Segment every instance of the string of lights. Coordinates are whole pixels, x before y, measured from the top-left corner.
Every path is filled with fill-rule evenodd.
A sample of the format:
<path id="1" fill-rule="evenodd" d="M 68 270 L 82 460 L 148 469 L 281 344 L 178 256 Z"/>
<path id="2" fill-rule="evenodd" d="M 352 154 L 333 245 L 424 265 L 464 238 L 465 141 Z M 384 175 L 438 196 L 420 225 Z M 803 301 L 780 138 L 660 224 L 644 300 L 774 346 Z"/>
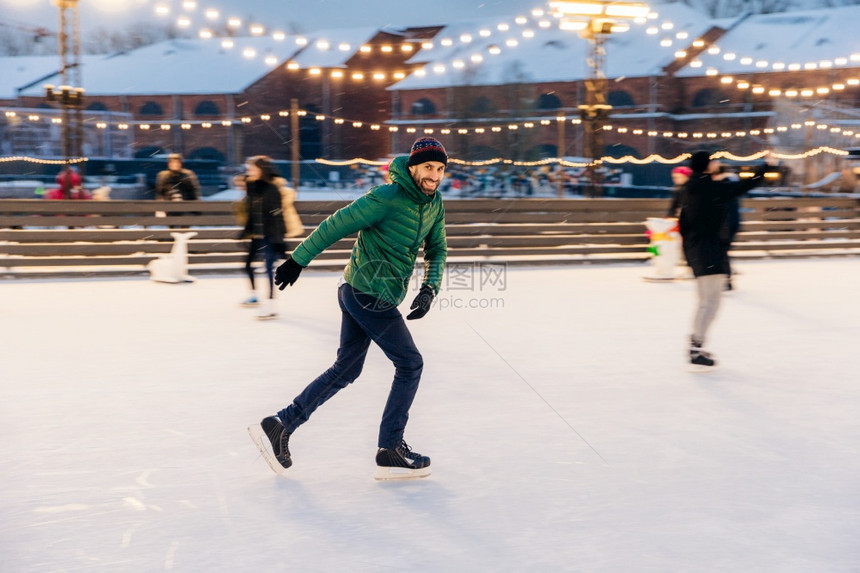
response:
<path id="1" fill-rule="evenodd" d="M 523 167 L 534 167 L 557 164 L 565 167 L 582 168 L 601 163 L 616 165 L 630 164 L 637 165 L 648 165 L 654 163 L 658 163 L 666 165 L 675 165 L 686 161 L 691 157 L 691 153 L 683 153 L 669 159 L 658 154 L 653 154 L 641 159 L 629 155 L 618 158 L 606 156 L 595 162 L 573 162 L 560 158 L 547 158 L 535 161 L 518 161 L 509 159 L 499 158 L 477 161 L 467 161 L 455 158 L 449 158 L 448 163 L 462 166 L 479 167 L 501 164 Z M 806 159 L 823 153 L 843 157 L 849 155 L 847 151 L 827 146 L 821 146 L 797 154 L 784 153 L 768 150 L 764 150 L 748 155 L 738 155 L 728 151 L 715 152 L 710 156 L 714 159 L 723 159 L 742 163 L 760 160 L 767 156 L 780 160 L 793 160 Z M 386 165 L 388 161 L 377 161 L 358 158 L 348 160 L 336 161 L 321 159 L 315 160 L 319 163 L 332 166 L 348 166 L 361 164 L 365 165 L 378 166 Z"/>
<path id="2" fill-rule="evenodd" d="M 618 158 L 606 156 L 595 162 L 574 162 L 561 158 L 549 158 L 533 161 L 518 161 L 510 159 L 498 158 L 476 161 L 467 161 L 452 157 L 447 162 L 461 166 L 480 167 L 502 164 L 523 167 L 538 167 L 558 164 L 564 167 L 581 168 L 603 163 L 617 165 L 627 164 L 644 165 L 655 163 L 670 165 L 682 163 L 691 157 L 691 153 L 683 153 L 671 158 L 653 154 L 641 159 L 629 155 Z M 727 151 L 716 152 L 710 156 L 714 159 L 723 159 L 739 162 L 749 162 L 759 160 L 767 156 L 782 160 L 803 160 L 823 153 L 843 157 L 849 155 L 848 151 L 826 146 L 820 146 L 801 153 L 791 154 L 765 150 L 745 156 L 737 155 Z M 0 157 L 0 163 L 19 161 L 51 165 L 76 164 L 86 162 L 88 158 L 81 157 L 68 160 L 55 160 L 24 156 Z M 346 160 L 331 160 L 319 158 L 315 162 L 329 166 L 343 166 L 362 165 L 379 166 L 386 165 L 388 161 L 382 161 L 357 158 Z"/>
<path id="3" fill-rule="evenodd" d="M 163 18 L 177 14 L 175 24 L 180 29 L 190 30 L 193 24 L 191 13 L 202 14 L 207 23 L 206 27 L 200 28 L 195 35 L 203 39 L 221 38 L 221 47 L 227 49 L 235 48 L 241 41 L 240 36 L 262 37 L 269 36 L 278 42 L 293 40 L 298 48 L 308 46 L 310 41 L 306 35 L 290 36 L 282 31 L 271 31 L 261 24 L 249 23 L 237 17 L 224 15 L 219 9 L 202 7 L 196 0 L 183 0 L 178 9 L 163 1 L 157 2 L 154 7 L 155 14 Z M 512 49 L 521 45 L 521 41 L 535 38 L 538 30 L 546 30 L 557 25 L 558 16 L 536 7 L 530 13 L 531 17 L 521 15 L 513 18 L 513 24 L 504 20 L 493 26 L 483 26 L 476 30 L 463 32 L 456 37 L 444 36 L 434 41 L 425 41 L 420 44 L 422 50 L 431 51 L 440 47 L 449 48 L 455 45 L 470 45 L 477 39 L 487 39 L 497 35 L 502 36 L 498 42 L 485 46 L 486 54 L 476 51 L 469 55 L 468 61 L 473 64 L 481 64 L 487 55 L 499 55 L 506 49 Z M 378 46 L 362 45 L 356 49 L 363 54 L 378 53 L 382 54 L 393 53 L 397 51 L 412 52 L 416 45 L 411 42 L 404 42 L 398 46 L 383 44 Z M 334 49 L 349 52 L 356 48 L 347 42 L 339 42 L 319 37 L 310 47 L 323 51 Z M 435 62 L 429 70 L 437 74 L 465 68 L 467 64 L 466 59 L 458 57 L 448 62 Z M 353 79 L 381 79 L 380 72 L 354 71 L 352 75 Z M 245 48 L 242 55 L 251 60 L 258 55 L 254 49 Z M 288 61 L 286 67 L 293 72 L 301 69 L 299 62 Z M 404 79 L 408 75 L 405 70 L 392 74 L 394 80 Z M 414 73 L 419 77 L 428 74 L 427 67 L 418 67 Z M 635 21 L 640 24 L 659 16 L 653 12 L 646 17 Z M 321 68 L 307 67 L 311 75 L 321 75 Z M 273 66 L 279 64 L 275 57 L 267 55 L 267 63 Z M 333 78 L 343 77 L 342 70 L 330 70 Z M 212 28 L 217 24 L 224 27 L 220 32 Z M 530 23 L 535 27 L 527 27 Z"/>
<path id="4" fill-rule="evenodd" d="M 281 30 L 269 30 L 262 24 L 243 21 L 240 17 L 224 15 L 218 8 L 201 6 L 196 0 L 182 0 L 178 8 L 165 1 L 158 1 L 153 8 L 155 15 L 161 18 L 175 17 L 174 23 L 178 29 L 190 31 L 194 25 L 193 15 L 201 15 L 206 22 L 204 26 L 196 30 L 195 36 L 202 39 L 221 39 L 221 48 L 230 49 L 241 43 L 240 36 L 262 37 L 269 36 L 277 42 L 294 41 L 296 46 L 303 48 L 309 45 L 310 41 L 307 36 L 299 35 L 291 36 Z M 348 53 L 356 50 L 362 54 L 378 53 L 383 55 L 397 52 L 412 53 L 416 47 L 415 43 L 407 41 L 398 45 L 390 44 L 354 46 L 347 42 L 318 38 L 310 47 L 323 51 L 335 49 Z M 493 35 L 493 28 L 485 27 L 472 33 L 462 33 L 458 39 L 464 43 L 470 43 L 475 36 L 485 38 Z M 494 29 L 501 33 L 509 31 L 512 27 L 508 22 L 501 22 Z M 425 41 L 419 46 L 425 50 L 432 50 L 437 45 L 432 41 Z M 518 15 L 514 20 L 515 24 L 524 25 L 528 22 L 528 18 Z M 443 37 L 438 44 L 442 46 L 451 46 L 455 40 Z M 297 71 L 301 67 L 297 62 L 289 61 L 286 68 Z M 249 50 L 242 53 L 251 60 L 257 55 L 255 51 Z M 517 42 L 509 38 L 503 43 L 508 47 L 515 47 Z M 267 63 L 273 66 L 278 64 L 277 60 L 269 56 Z M 542 27 L 549 27 L 551 22 L 545 19 L 538 24 Z M 534 37 L 534 32 L 524 31 L 524 37 Z M 371 77 L 373 73 L 362 73 L 366 77 Z M 534 10 L 535 13 L 543 14 L 543 10 Z M 393 79 L 404 79 L 405 71 L 402 76 Z"/>
<path id="5" fill-rule="evenodd" d="M 557 15 L 541 8 L 530 10 L 530 17 L 518 16 L 514 18 L 514 26 L 504 21 L 494 26 L 485 26 L 473 32 L 463 32 L 457 37 L 443 36 L 437 41 L 425 41 L 420 45 L 423 50 L 430 51 L 439 46 L 469 45 L 477 38 L 486 39 L 495 34 L 506 34 L 502 41 L 485 46 L 486 52 L 476 51 L 466 57 L 458 57 L 416 68 L 413 72 L 419 78 L 429 73 L 442 74 L 452 70 L 461 70 L 470 65 L 480 65 L 488 55 L 500 55 L 503 50 L 516 48 L 522 41 L 535 38 L 539 32 L 556 26 Z M 660 13 L 652 11 L 644 18 L 634 19 L 635 24 L 649 24 L 645 33 L 659 39 L 659 45 L 665 48 L 674 48 L 677 41 L 685 44 L 673 54 L 678 59 L 685 59 L 689 48 L 695 49 L 712 56 L 722 55 L 723 60 L 750 67 L 750 74 L 765 71 L 803 71 L 820 70 L 856 65 L 860 60 L 860 53 L 847 54 L 827 60 L 799 62 L 770 61 L 721 49 L 718 41 L 709 44 L 699 37 L 688 43 L 690 36 L 687 31 L 674 31 L 676 25 L 668 20 L 657 22 Z M 241 35 L 256 37 L 269 35 L 277 41 L 293 40 L 298 47 L 308 46 L 309 41 L 306 36 L 298 35 L 290 38 L 284 31 L 268 30 L 263 24 L 247 22 L 237 16 L 226 16 L 218 8 L 201 6 L 196 0 L 180 0 L 178 8 L 165 1 L 156 2 L 153 9 L 156 15 L 163 18 L 175 15 L 175 25 L 180 29 L 190 29 L 193 24 L 192 15 L 201 15 L 207 24 L 196 32 L 196 36 L 205 39 L 215 38 L 220 35 L 210 26 L 221 25 L 226 36 L 221 39 L 222 48 L 232 49 Z M 829 85 L 784 87 L 767 87 L 744 78 L 722 73 L 715 65 L 706 69 L 706 76 L 718 77 L 723 85 L 733 85 L 740 90 L 748 90 L 757 95 L 766 94 L 772 97 L 803 98 L 819 97 L 844 90 L 848 86 L 860 86 L 860 77 L 834 82 Z M 356 48 L 350 44 L 320 38 L 311 46 L 323 51 L 335 48 L 348 53 Z M 382 71 L 352 70 L 349 74 L 353 81 L 389 79 Z M 382 54 L 395 52 L 397 48 L 392 45 L 373 46 L 363 45 L 358 48 L 361 53 L 370 53 L 375 50 Z M 390 79 L 401 80 L 409 76 L 409 69 L 393 72 Z M 705 65 L 701 58 L 696 57 L 687 64 L 694 69 Z M 337 79 L 347 76 L 343 70 L 329 70 L 330 77 Z M 322 76 L 322 69 L 309 66 L 308 71 L 311 76 Z M 255 50 L 245 48 L 243 54 L 251 60 L 258 55 Z M 274 67 L 279 63 L 275 56 L 268 54 L 265 62 Z M 297 71 L 302 68 L 296 61 L 286 63 L 288 70 Z M 407 41 L 398 48 L 404 51 L 412 51 L 415 46 Z"/>
<path id="6" fill-rule="evenodd" d="M 750 68 L 748 74 L 742 72 L 734 75 L 722 72 L 717 65 L 706 66 L 705 76 L 718 77 L 722 85 L 733 85 L 740 90 L 748 90 L 757 95 L 766 94 L 772 97 L 805 98 L 826 96 L 831 93 L 845 90 L 847 86 L 860 86 L 860 78 L 856 77 L 823 85 L 812 86 L 768 87 L 762 84 L 762 77 L 757 77 L 755 84 L 745 77 L 734 77 L 771 72 L 778 73 L 770 78 L 776 81 L 784 80 L 778 72 L 792 72 L 824 70 L 831 70 L 837 68 L 853 68 L 860 65 L 860 53 L 845 54 L 822 60 L 800 62 L 772 61 L 724 50 L 719 44 L 719 40 L 709 43 L 700 37 L 674 52 L 675 59 L 682 60 L 688 57 L 688 47 L 701 53 L 715 57 L 719 56 L 726 62 L 736 62 L 742 66 Z M 705 61 L 696 55 L 687 64 L 692 68 L 697 69 L 705 67 Z M 667 37 L 662 37 L 659 44 L 662 48 L 674 48 L 674 39 Z M 659 28 L 653 25 L 645 31 L 650 35 L 659 34 L 661 29 L 672 30 L 664 24 Z M 687 32 L 677 32 L 673 38 L 685 41 L 689 38 Z M 798 81 L 796 76 L 791 78 L 792 83 Z"/>
<path id="7" fill-rule="evenodd" d="M 748 137 L 758 137 L 805 129 L 813 129 L 827 133 L 834 137 L 852 140 L 860 139 L 860 130 L 848 129 L 812 120 L 745 131 L 697 131 L 649 130 L 610 123 L 603 126 L 603 130 L 620 134 L 685 141 L 701 139 L 723 141 Z M 312 116 L 318 121 L 330 121 L 335 125 L 393 133 L 401 131 L 411 135 L 480 135 L 533 129 L 542 126 L 549 126 L 564 122 L 576 126 L 583 122 L 578 118 L 568 118 L 563 116 L 476 127 L 441 127 L 384 125 L 380 123 L 352 120 L 299 110 L 297 114 L 301 117 Z M 275 113 L 268 113 L 252 116 L 244 116 L 239 119 L 206 121 L 198 120 L 166 120 L 158 122 L 124 121 L 113 123 L 102 121 L 95 122 L 95 127 L 100 130 L 115 128 L 121 130 L 137 129 L 143 131 L 158 130 L 169 131 L 175 128 L 187 131 L 197 127 L 205 129 L 243 125 L 253 125 L 257 121 L 268 124 L 276 115 L 283 118 L 289 117 L 290 111 L 282 110 Z M 31 113 L 20 113 L 21 117 L 31 122 L 46 121 L 55 124 L 61 123 L 63 118 Z M 19 111 L 5 110 L 6 118 L 19 117 Z"/>
<path id="8" fill-rule="evenodd" d="M 49 159 L 27 156 L 5 156 L 0 158 L 0 163 L 18 162 L 16 161 L 39 164 L 50 165 L 81 164 L 88 161 L 88 158 L 83 157 L 71 158 L 67 160 L 53 159 Z"/>

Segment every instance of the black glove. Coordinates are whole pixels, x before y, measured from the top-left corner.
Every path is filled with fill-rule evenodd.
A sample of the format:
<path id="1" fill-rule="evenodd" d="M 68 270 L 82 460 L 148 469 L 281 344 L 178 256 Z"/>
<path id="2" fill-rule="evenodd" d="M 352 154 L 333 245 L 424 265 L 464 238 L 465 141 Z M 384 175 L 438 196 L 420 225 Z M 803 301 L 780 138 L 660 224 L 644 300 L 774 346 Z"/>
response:
<path id="1" fill-rule="evenodd" d="M 435 295 L 432 288 L 428 285 L 423 285 L 410 307 L 412 311 L 406 318 L 408 320 L 419 319 L 426 315 L 430 308 Z"/>
<path id="2" fill-rule="evenodd" d="M 304 267 L 295 262 L 292 258 L 288 256 L 285 262 L 276 269 L 274 282 L 281 291 L 288 285 L 292 285 L 295 283 Z"/>

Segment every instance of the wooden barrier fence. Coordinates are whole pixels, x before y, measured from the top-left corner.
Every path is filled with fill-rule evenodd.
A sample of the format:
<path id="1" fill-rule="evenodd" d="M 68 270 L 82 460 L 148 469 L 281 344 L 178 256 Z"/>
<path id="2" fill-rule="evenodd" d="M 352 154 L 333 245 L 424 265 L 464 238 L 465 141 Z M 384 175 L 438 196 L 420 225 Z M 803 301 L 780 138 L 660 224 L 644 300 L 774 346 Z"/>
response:
<path id="1" fill-rule="evenodd" d="M 187 202 L 2 200 L 0 204 L 0 277 L 145 275 L 148 262 L 171 251 L 173 231 L 191 229 L 198 233 L 189 243 L 190 273 L 233 272 L 242 269 L 245 244 L 237 238 L 239 231 L 230 202 L 212 201 Z M 664 217 L 669 202 L 664 199 L 478 199 L 446 201 L 449 261 L 492 261 L 513 264 L 557 264 L 644 261 L 650 257 L 644 223 L 647 217 Z M 860 254 L 860 200 L 842 197 L 809 198 L 747 198 L 742 201 L 742 227 L 732 248 L 734 257 L 786 257 Z M 342 201 L 301 201 L 296 203 L 308 233 L 329 215 L 346 203 Z M 355 238 L 341 239 L 311 264 L 316 268 L 342 268 Z"/>

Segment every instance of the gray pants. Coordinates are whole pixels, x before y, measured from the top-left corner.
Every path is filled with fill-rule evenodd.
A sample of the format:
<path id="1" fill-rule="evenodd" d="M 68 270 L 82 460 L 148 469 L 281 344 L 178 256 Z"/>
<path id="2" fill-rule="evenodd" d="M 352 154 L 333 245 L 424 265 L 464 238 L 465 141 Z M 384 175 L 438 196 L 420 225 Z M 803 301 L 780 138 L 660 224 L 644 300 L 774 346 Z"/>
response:
<path id="1" fill-rule="evenodd" d="M 698 295 L 696 312 L 694 316 L 692 338 L 699 343 L 704 343 L 708 329 L 716 316 L 720 304 L 722 293 L 726 280 L 726 275 L 721 274 L 696 277 L 697 296 Z"/>

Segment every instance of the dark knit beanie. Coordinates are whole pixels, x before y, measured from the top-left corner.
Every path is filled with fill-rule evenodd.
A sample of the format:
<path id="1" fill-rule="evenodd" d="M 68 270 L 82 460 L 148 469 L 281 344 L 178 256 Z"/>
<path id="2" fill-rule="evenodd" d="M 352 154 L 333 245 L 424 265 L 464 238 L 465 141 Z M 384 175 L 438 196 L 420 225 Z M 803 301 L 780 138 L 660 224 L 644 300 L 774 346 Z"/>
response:
<path id="1" fill-rule="evenodd" d="M 447 165 L 448 156 L 442 144 L 436 139 L 429 137 L 425 137 L 417 139 L 412 146 L 410 154 L 407 163 L 408 167 L 430 161 L 436 161 Z"/>
<path id="2" fill-rule="evenodd" d="M 706 171 L 711 160 L 710 157 L 710 153 L 706 151 L 698 151 L 693 153 L 690 159 L 690 166 L 693 172 L 702 173 Z"/>

